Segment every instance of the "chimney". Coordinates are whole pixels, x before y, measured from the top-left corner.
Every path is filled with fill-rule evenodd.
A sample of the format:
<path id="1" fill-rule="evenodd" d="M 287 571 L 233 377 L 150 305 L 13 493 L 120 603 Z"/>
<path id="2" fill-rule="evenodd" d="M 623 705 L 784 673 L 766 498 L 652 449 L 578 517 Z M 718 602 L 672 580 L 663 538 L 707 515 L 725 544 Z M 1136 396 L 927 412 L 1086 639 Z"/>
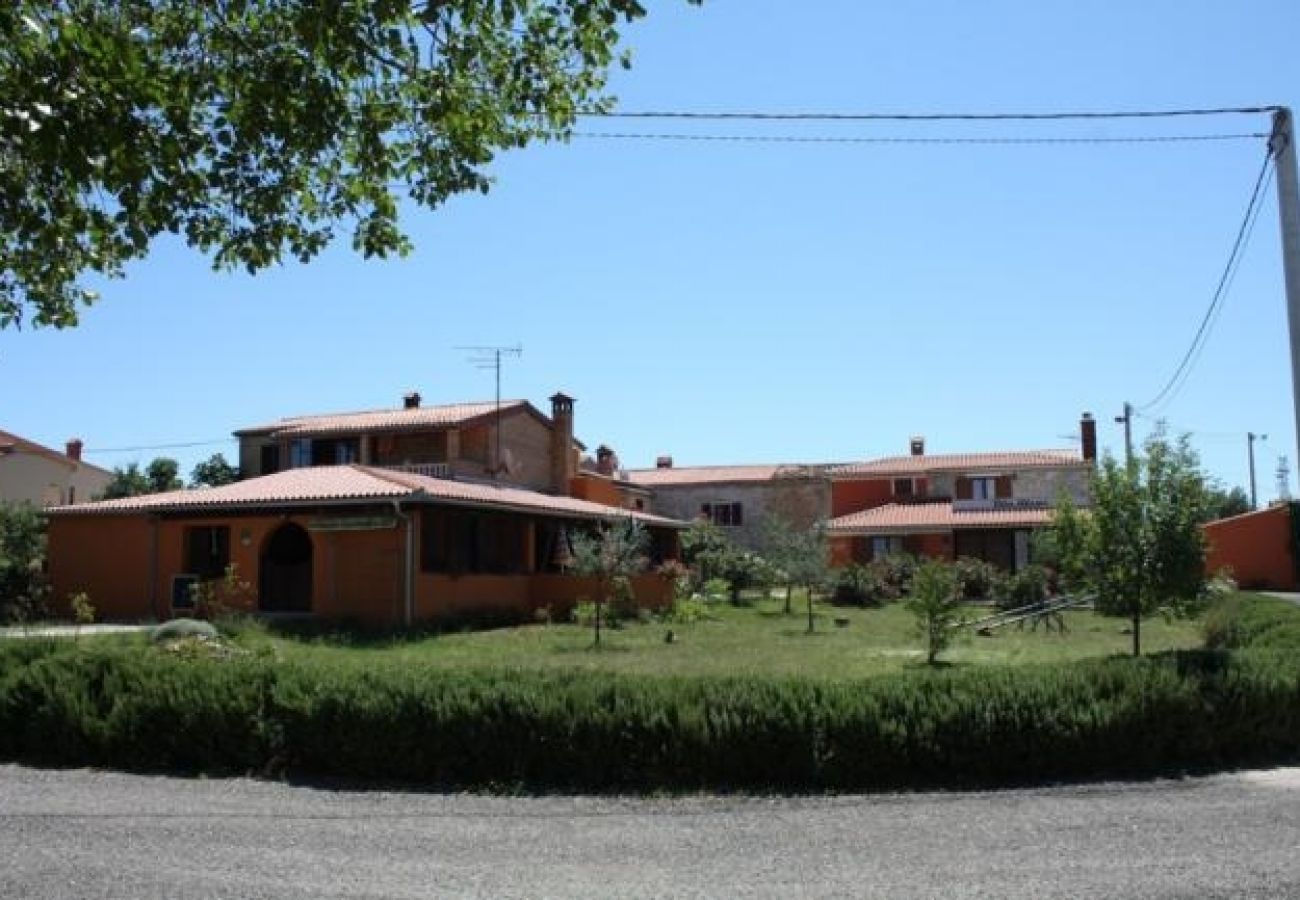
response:
<path id="1" fill-rule="evenodd" d="M 67 457 L 74 461 L 79 462 L 81 461 L 83 446 L 83 441 L 78 438 L 72 438 L 67 441 L 65 451 Z"/>
<path id="2" fill-rule="evenodd" d="M 673 457 L 666 455 L 657 456 L 656 463 L 656 468 L 661 469 L 671 469 L 673 466 Z"/>
<path id="3" fill-rule="evenodd" d="M 420 407 L 421 399 L 421 395 L 417 392 L 413 391 L 403 395 L 403 408 L 408 410 L 412 409 L 416 409 Z"/>
<path id="4" fill-rule="evenodd" d="M 923 436 L 916 435 L 910 438 L 910 454 L 913 456 L 923 456 L 925 452 L 925 442 Z"/>
<path id="5" fill-rule="evenodd" d="M 561 496 L 567 496 L 570 492 L 570 483 L 575 473 L 573 414 L 574 399 L 562 393 L 558 392 L 550 398 L 552 406 L 551 462 L 551 485 L 554 493 Z"/>
<path id="6" fill-rule="evenodd" d="M 596 470 L 599 474 L 613 477 L 616 467 L 616 456 L 613 450 L 606 445 L 603 444 L 596 449 Z"/>
<path id="7" fill-rule="evenodd" d="M 1096 422 L 1090 412 L 1083 412 L 1080 424 L 1081 446 L 1082 456 L 1085 461 L 1095 463 L 1097 456 L 1097 445 Z"/>

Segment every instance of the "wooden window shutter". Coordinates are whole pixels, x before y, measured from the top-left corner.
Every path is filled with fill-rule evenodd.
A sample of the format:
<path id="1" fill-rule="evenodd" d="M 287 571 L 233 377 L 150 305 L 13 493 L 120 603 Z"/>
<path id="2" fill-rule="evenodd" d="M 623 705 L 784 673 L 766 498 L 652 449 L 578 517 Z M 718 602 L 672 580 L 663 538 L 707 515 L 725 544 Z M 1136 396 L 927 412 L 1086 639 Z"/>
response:
<path id="1" fill-rule="evenodd" d="M 972 487 L 970 478 L 965 476 L 960 476 L 956 478 L 955 489 L 957 500 L 968 500 L 972 499 Z"/>
<path id="2" fill-rule="evenodd" d="M 995 497 L 998 499 L 1008 499 L 1012 497 L 1012 475 L 1001 475 L 996 478 L 995 489 Z"/>

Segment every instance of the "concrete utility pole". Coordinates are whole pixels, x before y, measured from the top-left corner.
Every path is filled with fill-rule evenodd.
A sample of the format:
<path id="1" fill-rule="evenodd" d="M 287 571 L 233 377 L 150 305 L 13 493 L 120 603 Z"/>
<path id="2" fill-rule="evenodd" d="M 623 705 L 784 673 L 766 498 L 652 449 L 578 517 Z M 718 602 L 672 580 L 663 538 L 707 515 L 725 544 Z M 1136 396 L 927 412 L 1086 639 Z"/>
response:
<path id="1" fill-rule="evenodd" d="M 1126 401 L 1124 404 L 1122 416 L 1116 416 L 1114 422 L 1124 424 L 1125 452 L 1125 459 L 1126 467 L 1131 466 L 1133 458 L 1132 445 L 1131 428 L 1133 411 L 1132 404 Z"/>
<path id="2" fill-rule="evenodd" d="M 1249 481 L 1250 489 L 1250 500 L 1252 510 L 1258 508 L 1257 501 L 1254 444 L 1256 440 L 1267 440 L 1267 435 L 1258 435 L 1252 432 L 1248 432 Z"/>
<path id="3" fill-rule="evenodd" d="M 1289 108 L 1283 107 L 1276 110 L 1273 117 L 1273 130 L 1269 143 L 1276 170 L 1284 272 L 1290 340 L 1294 420 L 1297 438 L 1297 450 L 1300 451 L 1300 179 L 1297 175 L 1297 162 L 1293 117 Z"/>

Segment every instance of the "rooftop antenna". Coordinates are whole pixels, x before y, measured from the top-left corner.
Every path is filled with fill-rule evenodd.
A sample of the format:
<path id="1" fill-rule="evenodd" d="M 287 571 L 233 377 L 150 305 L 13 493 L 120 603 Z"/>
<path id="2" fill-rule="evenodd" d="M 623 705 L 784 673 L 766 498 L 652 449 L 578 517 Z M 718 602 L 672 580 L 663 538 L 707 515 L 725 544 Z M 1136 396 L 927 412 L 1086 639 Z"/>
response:
<path id="1" fill-rule="evenodd" d="M 494 370 L 495 379 L 495 399 L 494 428 L 495 434 L 494 453 L 490 469 L 493 479 L 497 478 L 501 469 L 501 374 L 503 358 L 507 356 L 522 357 L 522 343 L 511 346 L 461 346 L 454 349 L 470 352 L 471 356 L 467 359 L 477 368 Z"/>

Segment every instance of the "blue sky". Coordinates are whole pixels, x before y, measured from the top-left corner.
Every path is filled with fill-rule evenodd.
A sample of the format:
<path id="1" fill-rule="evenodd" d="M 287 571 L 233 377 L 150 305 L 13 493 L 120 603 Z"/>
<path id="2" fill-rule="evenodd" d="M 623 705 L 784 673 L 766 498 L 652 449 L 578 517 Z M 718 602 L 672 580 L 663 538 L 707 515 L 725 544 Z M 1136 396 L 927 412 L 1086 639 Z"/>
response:
<path id="1" fill-rule="evenodd" d="M 1160 390 L 1188 345 L 1216 285 L 1265 151 L 1262 140 L 1132 145 L 936 145 L 695 143 L 576 137 L 569 145 L 538 145 L 500 157 L 490 195 L 458 198 L 439 211 L 407 210 L 417 252 L 402 261 L 363 261 L 343 242 L 309 265 L 291 264 L 256 277 L 214 273 L 202 255 L 167 241 L 111 284 L 75 330 L 0 332 L 0 427 L 55 446 L 78 434 L 101 465 L 175 455 L 186 469 L 216 450 L 233 457 L 232 429 L 285 415 L 390 406 L 414 388 L 430 403 L 490 398 L 493 380 L 456 346 L 523 343 L 523 357 L 506 361 L 503 394 L 538 404 L 559 388 L 577 398 L 576 427 L 587 444 L 610 443 L 630 468 L 670 453 L 679 464 L 849 460 L 905 452 L 909 434 L 925 434 L 930 452 L 1068 446 L 1083 409 L 1098 415 L 1103 447 L 1120 451 L 1122 430 L 1111 421 L 1126 399 L 1142 405 Z M 623 109 L 897 112 L 989 112 L 1299 105 L 1300 64 L 1294 51 L 1300 8 L 1291 0 L 1271 2 L 929 2 L 711 0 L 702 7 L 655 0 L 649 17 L 626 32 L 636 63 L 611 81 Z M 1246 431 L 1269 434 L 1257 451 L 1261 499 L 1273 496 L 1277 455 L 1296 461 L 1276 201 L 1271 189 L 1228 299 L 1191 377 L 1172 401 L 1135 422 L 1139 439 L 1159 415 L 1191 434 L 1209 472 L 1231 484 L 1246 484 Z M 1268 131 L 1266 116 L 1155 123 L 1069 123 L 1057 126 L 821 125 L 584 121 L 579 130 L 724 135 L 887 136 L 1100 136 Z M 107 453 L 108 449 L 215 441 L 200 447 Z"/>

